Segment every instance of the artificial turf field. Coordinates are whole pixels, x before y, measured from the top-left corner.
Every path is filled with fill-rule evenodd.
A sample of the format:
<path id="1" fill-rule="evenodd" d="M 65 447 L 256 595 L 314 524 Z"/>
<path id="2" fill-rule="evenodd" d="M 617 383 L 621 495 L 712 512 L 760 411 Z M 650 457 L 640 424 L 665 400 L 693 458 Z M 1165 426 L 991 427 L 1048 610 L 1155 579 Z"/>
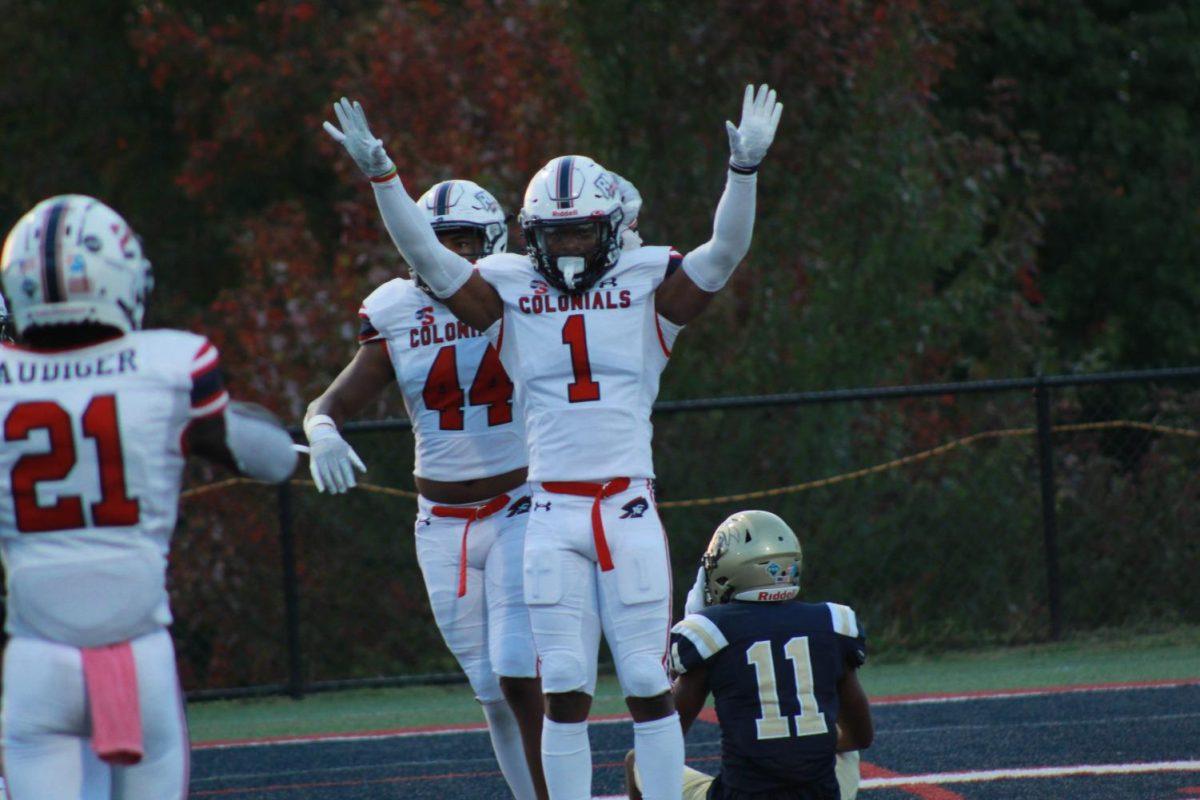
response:
<path id="1" fill-rule="evenodd" d="M 874 703 L 877 742 L 863 754 L 863 799 L 986 800 L 1041 798 L 1200 799 L 1200 638 L 1193 630 L 1184 634 L 978 653 L 867 667 L 862 678 Z M 506 791 L 465 686 L 323 694 L 306 699 L 194 704 L 189 711 L 193 732 L 192 797 L 346 800 L 405 798 L 504 798 Z M 620 700 L 610 679 L 598 691 L 593 725 L 594 795 L 610 796 L 623 794 L 621 761 L 633 738 L 628 721 L 619 717 Z M 717 765 L 720 733 L 708 710 L 687 737 L 688 764 L 711 772 Z"/>

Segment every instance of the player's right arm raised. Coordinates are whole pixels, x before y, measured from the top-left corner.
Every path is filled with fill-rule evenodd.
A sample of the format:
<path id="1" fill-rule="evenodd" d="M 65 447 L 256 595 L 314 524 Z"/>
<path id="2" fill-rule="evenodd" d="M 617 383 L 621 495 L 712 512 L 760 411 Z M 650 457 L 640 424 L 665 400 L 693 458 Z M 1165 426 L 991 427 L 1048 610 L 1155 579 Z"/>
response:
<path id="1" fill-rule="evenodd" d="M 485 330 L 500 318 L 504 307 L 495 289 L 476 273 L 469 261 L 441 245 L 426 219 L 407 193 L 381 140 L 372 134 L 360 103 L 341 98 L 333 107 L 342 129 L 326 121 L 323 128 L 334 140 L 343 145 L 372 184 L 383 221 L 397 248 L 408 263 L 457 317 L 479 331 Z"/>

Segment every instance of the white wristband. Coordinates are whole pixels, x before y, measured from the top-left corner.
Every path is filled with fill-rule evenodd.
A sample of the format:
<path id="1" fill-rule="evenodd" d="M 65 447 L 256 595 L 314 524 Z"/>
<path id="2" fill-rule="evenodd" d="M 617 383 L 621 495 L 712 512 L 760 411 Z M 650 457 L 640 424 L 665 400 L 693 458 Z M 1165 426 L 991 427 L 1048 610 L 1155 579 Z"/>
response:
<path id="1" fill-rule="evenodd" d="M 323 414 L 316 414 L 306 419 L 303 424 L 303 429 L 307 438 L 312 442 L 313 436 L 313 430 L 319 426 L 329 426 L 333 428 L 334 432 L 337 432 L 337 424 L 330 416 Z"/>

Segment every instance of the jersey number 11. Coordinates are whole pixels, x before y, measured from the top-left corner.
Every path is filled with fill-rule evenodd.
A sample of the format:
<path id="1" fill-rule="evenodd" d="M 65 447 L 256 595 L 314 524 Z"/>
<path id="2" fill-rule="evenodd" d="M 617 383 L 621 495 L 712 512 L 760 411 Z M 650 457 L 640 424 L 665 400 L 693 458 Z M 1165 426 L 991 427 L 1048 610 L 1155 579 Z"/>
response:
<path id="1" fill-rule="evenodd" d="M 753 666 L 756 673 L 760 707 L 763 714 L 755 721 L 758 740 L 784 738 L 792 735 L 788 718 L 781 714 L 775 664 L 772 654 L 771 641 L 756 641 L 746 652 L 747 663 Z M 819 709 L 813 689 L 813 671 L 810 658 L 808 637 L 801 636 L 790 639 L 784 647 L 784 653 L 792 668 L 796 692 L 800 707 L 800 714 L 794 716 L 795 736 L 800 737 L 828 733 L 824 715 Z"/>

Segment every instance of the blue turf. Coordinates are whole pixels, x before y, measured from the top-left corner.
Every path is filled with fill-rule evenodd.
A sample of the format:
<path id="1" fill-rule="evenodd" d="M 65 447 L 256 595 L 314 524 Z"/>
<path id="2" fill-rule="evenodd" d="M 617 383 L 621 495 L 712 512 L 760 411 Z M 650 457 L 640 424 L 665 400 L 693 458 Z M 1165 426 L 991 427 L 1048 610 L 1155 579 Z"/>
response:
<path id="1" fill-rule="evenodd" d="M 876 745 L 864 754 L 866 760 L 896 773 L 911 774 L 1027 767 L 1200 759 L 1200 684 L 1182 687 L 1060 694 L 1026 698 L 982 699 L 950 703 L 876 707 Z M 192 796 L 274 800 L 366 800 L 463 798 L 470 800 L 508 796 L 483 731 L 432 736 L 428 735 L 368 741 L 293 744 L 197 751 L 193 757 Z M 1127 776 L 1013 780 L 944 786 L 967 800 L 1023 800 L 1035 798 L 1175 798 L 1200 797 L 1181 790 L 1200 786 L 1200 772 Z M 633 739 L 628 722 L 591 725 L 595 794 L 615 794 L 624 791 L 621 762 Z M 688 738 L 688 758 L 691 765 L 709 772 L 717 768 L 719 733 L 715 725 L 699 722 Z M 899 789 L 870 789 L 859 793 L 862 800 L 901 800 L 915 795 Z"/>

